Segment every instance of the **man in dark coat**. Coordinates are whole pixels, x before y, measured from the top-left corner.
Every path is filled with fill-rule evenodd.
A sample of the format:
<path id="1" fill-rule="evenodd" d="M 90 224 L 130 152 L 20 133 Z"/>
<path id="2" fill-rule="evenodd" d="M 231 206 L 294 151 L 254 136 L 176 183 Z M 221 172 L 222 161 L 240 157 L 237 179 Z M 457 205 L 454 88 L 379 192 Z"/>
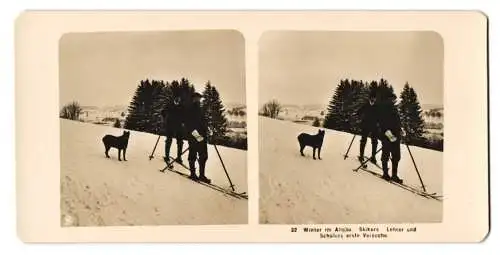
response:
<path id="1" fill-rule="evenodd" d="M 370 93 L 369 100 L 358 110 L 358 114 L 361 118 L 361 131 L 360 150 L 358 160 L 363 163 L 364 159 L 364 154 L 365 148 L 367 141 L 367 137 L 371 138 L 372 151 L 370 161 L 376 164 L 376 160 L 375 155 L 377 150 L 378 142 L 377 109 L 377 105 L 375 104 L 376 98 L 376 93 Z"/>
<path id="2" fill-rule="evenodd" d="M 187 138 L 189 145 L 189 153 L 188 157 L 190 172 L 191 170 L 190 178 L 196 180 L 208 183 L 212 181 L 205 176 L 205 166 L 208 158 L 207 145 L 208 133 L 209 133 L 207 121 L 202 111 L 200 103 L 202 96 L 201 94 L 195 92 L 193 96 L 193 100 L 187 109 L 186 114 L 185 123 Z M 198 159 L 199 171 L 199 176 L 196 176 L 196 170 L 195 165 L 196 159 Z"/>
<path id="3" fill-rule="evenodd" d="M 166 163 L 170 163 L 170 150 L 172 142 L 172 138 L 175 138 L 177 143 L 177 156 L 176 161 L 182 164 L 182 160 L 181 156 L 183 147 L 183 123 L 184 111 L 180 96 L 175 96 L 171 103 L 168 103 L 162 112 L 163 121 L 165 132 L 166 139 L 165 142 L 165 155 L 164 159 Z"/>
<path id="4" fill-rule="evenodd" d="M 383 178 L 387 180 L 391 180 L 402 184 L 402 180 L 398 176 L 398 164 L 401 157 L 400 148 L 401 137 L 402 137 L 400 116 L 396 107 L 391 104 L 391 102 L 388 102 L 380 104 L 378 112 L 378 122 L 380 127 L 381 133 L 380 137 L 382 142 L 382 158 Z M 392 170 L 392 174 L 389 178 L 388 169 L 388 161 L 391 156 Z"/>

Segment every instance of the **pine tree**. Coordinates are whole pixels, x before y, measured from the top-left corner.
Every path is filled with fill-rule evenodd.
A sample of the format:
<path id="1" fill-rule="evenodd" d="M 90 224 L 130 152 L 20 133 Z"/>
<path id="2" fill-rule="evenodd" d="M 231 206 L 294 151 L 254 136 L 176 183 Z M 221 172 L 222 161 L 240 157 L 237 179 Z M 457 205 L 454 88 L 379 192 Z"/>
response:
<path id="1" fill-rule="evenodd" d="M 357 114 L 359 109 L 367 102 L 368 98 L 368 89 L 362 81 L 353 81 L 351 87 L 352 85 L 350 96 L 349 94 L 350 100 L 350 104 L 348 109 L 349 123 L 349 131 L 353 133 L 359 134 L 361 132 L 360 128 L 361 122 L 361 117 Z"/>
<path id="2" fill-rule="evenodd" d="M 327 128 L 333 129 L 341 131 L 350 131 L 350 115 L 353 107 L 352 102 L 352 87 L 350 81 L 346 79 L 347 80 L 341 80 L 339 85 L 337 86 L 333 96 L 332 97 L 327 108 L 327 112 L 323 126 Z"/>
<path id="3" fill-rule="evenodd" d="M 381 79 L 377 87 L 379 98 L 378 98 L 380 102 L 392 104 L 395 108 L 396 107 L 397 101 L 397 97 L 392 86 L 389 84 L 387 80 L 383 79 Z"/>
<path id="4" fill-rule="evenodd" d="M 398 106 L 403 130 L 406 132 L 406 142 L 414 142 L 420 140 L 422 136 L 424 129 L 424 122 L 421 115 L 422 111 L 417 95 L 414 89 L 407 83 L 406 83 L 400 95 L 400 102 Z"/>
<path id="5" fill-rule="evenodd" d="M 368 92 L 371 94 L 377 94 L 379 86 L 378 85 L 377 81 L 371 81 L 369 85 L 367 85 L 368 89 Z"/>
<path id="6" fill-rule="evenodd" d="M 213 131 L 213 137 L 219 138 L 225 136 L 228 126 L 228 121 L 225 115 L 225 109 L 221 99 L 220 95 L 215 86 L 211 85 L 210 80 L 205 84 L 205 88 L 202 94 L 203 94 L 202 110 L 208 123 L 209 128 Z"/>
<path id="7" fill-rule="evenodd" d="M 186 78 L 182 78 L 180 81 L 179 86 L 180 96 L 182 99 L 182 101 L 187 103 L 191 102 L 191 97 L 195 92 L 194 85 Z"/>
<path id="8" fill-rule="evenodd" d="M 140 82 L 140 84 L 136 90 L 135 94 L 128 108 L 129 114 L 126 118 L 124 128 L 137 131 L 155 133 L 157 130 L 158 121 L 156 118 L 158 109 L 155 108 L 158 97 L 162 90 L 161 87 L 161 83 L 157 81 L 152 81 L 146 80 Z"/>
<path id="9" fill-rule="evenodd" d="M 167 86 L 164 81 L 153 81 L 153 85 L 154 91 L 152 95 L 151 118 L 150 124 L 148 130 L 151 133 L 158 134 L 162 134 L 163 126 L 163 118 L 161 114 L 167 102 L 168 94 L 169 90 L 167 89 L 168 83 L 167 81 Z"/>

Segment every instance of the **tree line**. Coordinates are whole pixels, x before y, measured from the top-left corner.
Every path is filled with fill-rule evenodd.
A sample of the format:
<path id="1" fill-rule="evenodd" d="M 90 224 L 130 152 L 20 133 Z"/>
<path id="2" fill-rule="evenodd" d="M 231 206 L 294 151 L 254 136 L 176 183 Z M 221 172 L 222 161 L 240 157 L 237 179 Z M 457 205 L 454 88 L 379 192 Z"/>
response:
<path id="1" fill-rule="evenodd" d="M 322 125 L 317 117 L 313 122 L 313 126 L 326 128 L 350 133 L 359 135 L 361 132 L 360 128 L 361 118 L 358 114 L 360 107 L 367 102 L 370 94 L 373 93 L 377 95 L 377 102 L 391 105 L 398 111 L 403 130 L 407 133 L 404 142 L 408 144 L 443 151 L 443 140 L 428 140 L 423 137 L 424 131 L 424 127 L 423 112 L 415 89 L 407 82 L 404 86 L 399 96 L 399 102 L 392 85 L 385 79 L 369 81 L 342 79 L 336 87 L 327 107 L 325 118 Z M 261 110 L 261 115 L 272 118 L 279 118 L 282 107 L 276 99 L 264 104 Z"/>
<path id="2" fill-rule="evenodd" d="M 126 129 L 150 133 L 160 135 L 164 135 L 164 131 L 161 113 L 165 106 L 173 102 L 174 94 L 179 95 L 185 102 L 189 102 L 191 96 L 195 91 L 194 85 L 186 77 L 179 80 L 168 81 L 158 80 L 141 80 L 137 88 L 128 108 L 129 113 L 125 120 L 124 128 Z M 209 126 L 213 132 L 208 142 L 240 149 L 247 149 L 247 140 L 236 140 L 226 136 L 228 129 L 228 121 L 225 115 L 226 111 L 216 86 L 212 85 L 210 81 L 206 81 L 202 94 L 203 98 L 201 102 L 201 107 Z"/>
<path id="3" fill-rule="evenodd" d="M 327 109 L 327 113 L 323 125 L 323 127 L 356 134 L 360 134 L 360 128 L 361 119 L 357 112 L 360 107 L 368 101 L 368 96 L 372 93 L 377 95 L 376 102 L 384 104 L 388 104 L 398 110 L 402 128 L 406 133 L 406 142 L 413 143 L 420 141 L 424 132 L 424 122 L 422 118 L 422 110 L 415 90 L 406 82 L 399 97 L 399 102 L 392 85 L 389 84 L 387 80 L 383 79 L 376 81 L 366 82 L 346 79 L 340 81 L 340 83 L 336 88 L 330 101 Z"/>
<path id="4" fill-rule="evenodd" d="M 132 130 L 159 135 L 164 135 L 163 121 L 161 113 L 165 106 L 173 102 L 174 94 L 179 96 L 186 102 L 190 101 L 192 95 L 195 91 L 194 85 L 186 77 L 179 80 L 166 81 L 160 80 L 141 80 L 138 85 L 131 101 L 128 107 L 128 114 L 125 119 L 123 126 L 124 129 Z M 229 126 L 230 123 L 226 117 L 226 111 L 216 86 L 212 85 L 210 81 L 206 81 L 203 92 L 202 91 L 203 98 L 201 102 L 201 107 L 209 126 L 213 132 L 208 142 L 212 144 L 217 144 L 229 147 L 246 150 L 247 148 L 247 141 L 246 136 L 228 136 Z M 73 101 L 63 106 L 59 114 L 60 118 L 72 120 L 80 120 L 80 116 L 83 110 L 77 101 Z M 230 115 L 246 116 L 245 112 L 241 110 L 230 111 Z M 122 127 L 119 119 L 115 119 L 113 125 L 116 129 Z M 124 112 L 121 117 L 125 116 Z"/>

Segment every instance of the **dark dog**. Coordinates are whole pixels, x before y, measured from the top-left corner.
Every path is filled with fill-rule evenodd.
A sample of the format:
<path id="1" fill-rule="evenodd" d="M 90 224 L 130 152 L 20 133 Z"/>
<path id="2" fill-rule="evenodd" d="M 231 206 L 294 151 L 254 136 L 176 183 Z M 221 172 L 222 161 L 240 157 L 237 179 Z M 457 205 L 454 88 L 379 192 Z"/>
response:
<path id="1" fill-rule="evenodd" d="M 298 136 L 298 140 L 300 145 L 300 152 L 302 156 L 305 156 L 303 152 L 304 148 L 307 146 L 309 146 L 313 148 L 313 159 L 316 159 L 315 154 L 317 149 L 318 151 L 318 159 L 322 160 L 320 155 L 324 137 L 325 131 L 320 129 L 316 135 L 312 135 L 304 133 L 302 133 Z"/>
<path id="2" fill-rule="evenodd" d="M 111 158 L 110 157 L 108 153 L 110 149 L 110 148 L 114 148 L 118 149 L 118 160 L 121 161 L 120 155 L 123 150 L 123 160 L 126 161 L 126 150 L 128 145 L 128 141 L 130 136 L 130 132 L 128 131 L 124 131 L 122 136 L 105 135 L 102 139 L 103 142 L 105 147 L 105 154 L 107 158 Z"/>

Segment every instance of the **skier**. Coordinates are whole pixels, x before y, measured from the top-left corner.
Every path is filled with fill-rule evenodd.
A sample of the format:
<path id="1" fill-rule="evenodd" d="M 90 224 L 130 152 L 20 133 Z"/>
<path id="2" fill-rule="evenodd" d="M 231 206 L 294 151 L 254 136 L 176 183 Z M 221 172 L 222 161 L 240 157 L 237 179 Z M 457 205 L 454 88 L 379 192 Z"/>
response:
<path id="1" fill-rule="evenodd" d="M 200 102 L 202 95 L 196 92 L 192 95 L 192 102 L 187 109 L 186 116 L 186 121 L 185 123 L 189 146 L 189 152 L 188 159 L 190 172 L 191 170 L 190 179 L 197 180 L 208 183 L 212 181 L 205 176 L 205 166 L 208 158 L 207 145 L 207 141 L 209 133 L 207 121 L 202 111 Z M 198 157 L 199 172 L 199 176 L 196 176 L 195 162 Z"/>
<path id="2" fill-rule="evenodd" d="M 375 159 L 378 143 L 378 138 L 377 115 L 377 105 L 375 104 L 376 98 L 376 92 L 371 92 L 369 96 L 369 100 L 358 110 L 358 114 L 361 118 L 361 132 L 360 149 L 360 153 L 358 159 L 360 162 L 364 162 L 364 154 L 368 135 L 371 139 L 372 151 L 370 161 L 375 164 L 377 163 L 376 158 Z"/>
<path id="3" fill-rule="evenodd" d="M 184 109 L 180 95 L 175 95 L 173 100 L 169 103 L 165 107 L 162 112 L 163 121 L 165 132 L 166 139 L 165 142 L 165 155 L 164 159 L 167 164 L 170 164 L 170 150 L 172 142 L 172 138 L 175 138 L 177 143 L 177 156 L 176 161 L 182 164 L 182 160 L 181 156 L 183 147 L 183 121 L 182 119 L 184 115 L 183 113 Z"/>
<path id="4" fill-rule="evenodd" d="M 401 156 L 400 147 L 401 137 L 405 134 L 401 132 L 401 123 L 398 111 L 392 104 L 390 101 L 380 104 L 378 111 L 378 123 L 380 127 L 381 133 L 380 137 L 382 142 L 382 156 L 381 160 L 382 162 L 383 174 L 382 178 L 386 180 L 391 180 L 400 183 L 404 182 L 398 177 L 398 164 Z M 388 170 L 388 165 L 389 157 L 391 157 L 392 169 L 392 175 L 389 177 Z"/>

